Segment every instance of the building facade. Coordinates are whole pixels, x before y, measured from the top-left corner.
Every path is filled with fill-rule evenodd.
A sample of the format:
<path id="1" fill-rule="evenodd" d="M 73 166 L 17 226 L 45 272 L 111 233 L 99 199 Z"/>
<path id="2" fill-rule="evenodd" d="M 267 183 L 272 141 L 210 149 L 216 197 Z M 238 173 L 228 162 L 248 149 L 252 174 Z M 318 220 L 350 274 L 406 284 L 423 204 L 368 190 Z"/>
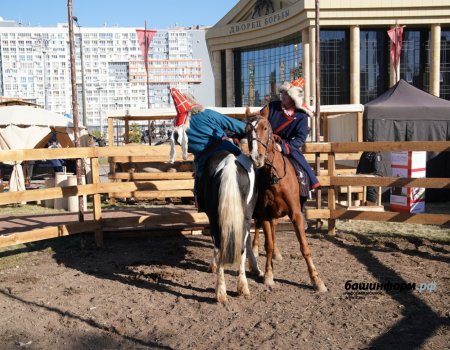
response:
<path id="1" fill-rule="evenodd" d="M 85 120 L 89 129 L 100 129 L 104 132 L 107 126 L 106 110 L 119 110 L 157 108 L 166 108 L 171 107 L 170 88 L 175 87 L 181 90 L 190 92 L 206 105 L 214 105 L 214 86 L 210 62 L 205 40 L 206 28 L 200 27 L 157 30 L 150 45 L 148 59 L 149 81 L 149 93 L 147 94 L 147 76 L 135 28 L 104 27 L 98 28 L 86 28 L 74 26 L 76 54 L 76 71 L 79 120 Z M 67 24 L 60 24 L 55 27 L 29 27 L 19 25 L 12 21 L 0 21 L 0 96 L 16 97 L 37 103 L 47 109 L 62 114 L 72 114 L 69 37 Z"/>
<path id="2" fill-rule="evenodd" d="M 322 105 L 343 104 L 363 104 L 373 99 L 386 90 L 401 78 L 415 86 L 436 96 L 450 100 L 450 0 L 367 0 L 363 1 L 320 1 L 319 21 L 320 27 L 320 96 Z M 213 66 L 217 106 L 264 105 L 264 96 L 277 97 L 277 87 L 281 82 L 302 76 L 306 79 L 305 100 L 314 105 L 316 92 L 316 57 L 315 0 L 242 0 L 215 25 L 208 30 L 206 38 Z M 403 42 L 399 66 L 395 72 L 390 55 L 390 40 L 386 31 L 396 26 L 403 27 Z"/>

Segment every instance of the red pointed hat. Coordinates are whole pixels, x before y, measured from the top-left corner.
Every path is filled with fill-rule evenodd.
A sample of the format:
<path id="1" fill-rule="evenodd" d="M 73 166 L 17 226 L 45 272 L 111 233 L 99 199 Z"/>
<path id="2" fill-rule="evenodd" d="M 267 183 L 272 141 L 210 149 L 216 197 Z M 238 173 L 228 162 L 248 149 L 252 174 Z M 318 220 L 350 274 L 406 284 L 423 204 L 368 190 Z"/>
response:
<path id="1" fill-rule="evenodd" d="M 170 92 L 174 102 L 177 113 L 177 115 L 175 119 L 175 127 L 182 125 L 184 125 L 187 119 L 188 114 L 192 107 L 192 106 L 188 101 L 184 95 L 178 90 L 174 88 L 170 88 Z"/>

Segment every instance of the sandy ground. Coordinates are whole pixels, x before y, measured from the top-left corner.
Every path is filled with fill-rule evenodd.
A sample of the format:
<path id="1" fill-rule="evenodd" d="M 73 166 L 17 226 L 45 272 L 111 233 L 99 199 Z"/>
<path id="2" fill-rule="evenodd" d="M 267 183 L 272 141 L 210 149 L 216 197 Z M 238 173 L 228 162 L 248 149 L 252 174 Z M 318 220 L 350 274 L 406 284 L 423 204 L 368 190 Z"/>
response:
<path id="1" fill-rule="evenodd" d="M 279 232 L 278 240 L 284 259 L 275 263 L 275 288 L 267 288 L 256 276 L 248 274 L 251 297 L 245 298 L 237 295 L 235 269 L 227 271 L 226 278 L 229 296 L 228 304 L 217 304 L 214 299 L 216 275 L 206 272 L 213 249 L 209 236 L 188 236 L 176 235 L 139 238 L 105 238 L 105 248 L 98 250 L 88 236 L 84 249 L 80 247 L 80 237 L 74 237 L 31 244 L 26 247 L 0 253 L 0 349 L 14 349 L 295 349 L 448 349 L 450 342 L 450 248 L 445 242 L 431 242 L 423 239 L 377 238 L 341 232 L 335 237 L 309 232 L 308 237 L 315 263 L 330 292 L 318 294 L 313 291 L 293 232 Z M 355 283 L 416 283 L 417 287 L 426 285 L 427 290 L 376 290 L 368 291 L 352 289 Z M 259 264 L 263 268 L 265 257 L 261 246 Z M 346 289 L 346 282 L 351 280 L 351 289 Z"/>

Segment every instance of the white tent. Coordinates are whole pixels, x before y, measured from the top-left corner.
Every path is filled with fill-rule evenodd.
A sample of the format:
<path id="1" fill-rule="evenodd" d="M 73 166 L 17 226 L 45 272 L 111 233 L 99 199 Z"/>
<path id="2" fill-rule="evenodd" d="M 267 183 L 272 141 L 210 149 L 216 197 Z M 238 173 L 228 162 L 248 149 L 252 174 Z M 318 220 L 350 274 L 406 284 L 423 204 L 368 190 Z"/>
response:
<path id="1" fill-rule="evenodd" d="M 41 108 L 37 108 L 26 106 L 15 105 L 11 106 L 0 107 L 0 125 L 19 125 L 28 126 L 32 125 L 36 126 L 59 127 L 73 127 L 73 123 L 71 119 L 65 117 L 53 112 Z"/>
<path id="2" fill-rule="evenodd" d="M 17 105 L 10 106 L 0 107 L 0 149 L 4 150 L 29 149 L 45 147 L 53 132 L 55 134 L 62 147 L 74 147 L 74 141 L 73 120 L 50 111 L 39 108 Z M 15 162 L 14 165 L 10 180 L 10 191 L 20 191 L 25 190 L 25 184 L 21 162 Z M 83 146 L 88 146 L 89 139 L 86 129 L 80 125 L 80 141 Z"/>

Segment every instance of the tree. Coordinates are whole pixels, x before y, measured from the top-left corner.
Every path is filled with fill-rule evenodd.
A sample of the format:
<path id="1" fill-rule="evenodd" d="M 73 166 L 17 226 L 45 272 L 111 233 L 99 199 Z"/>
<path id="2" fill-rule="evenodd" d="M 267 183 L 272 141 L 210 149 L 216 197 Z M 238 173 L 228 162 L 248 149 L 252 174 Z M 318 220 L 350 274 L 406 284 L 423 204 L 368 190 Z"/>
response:
<path id="1" fill-rule="evenodd" d="M 129 132 L 129 142 L 132 143 L 141 143 L 141 127 L 137 123 L 133 123 L 130 125 Z"/>

